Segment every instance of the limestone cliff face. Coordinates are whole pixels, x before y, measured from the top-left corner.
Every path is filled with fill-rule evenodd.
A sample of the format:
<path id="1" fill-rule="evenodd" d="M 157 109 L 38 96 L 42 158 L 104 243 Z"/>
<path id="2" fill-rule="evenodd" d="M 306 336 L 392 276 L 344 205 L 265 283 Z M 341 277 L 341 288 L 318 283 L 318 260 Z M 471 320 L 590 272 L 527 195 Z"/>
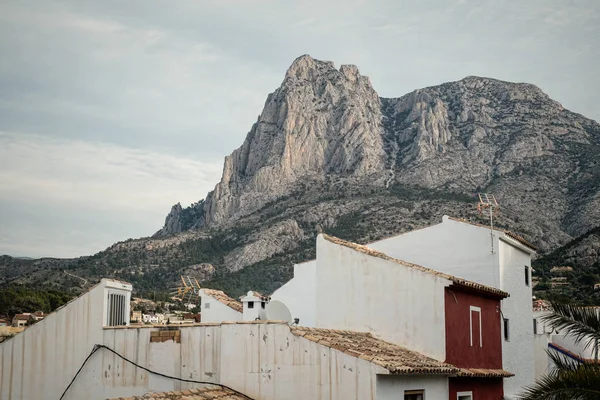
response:
<path id="1" fill-rule="evenodd" d="M 343 179 L 350 185 L 370 185 L 377 188 L 388 188 L 394 185 L 411 185 L 470 194 L 483 190 L 495 193 L 505 209 L 521 215 L 539 229 L 539 237 L 546 235 L 544 226 L 573 235 L 580 235 L 600 223 L 600 167 L 597 155 L 600 151 L 600 124 L 566 110 L 533 85 L 471 76 L 458 81 L 418 90 L 398 98 L 379 98 L 366 77 L 361 76 L 356 66 L 342 65 L 339 70 L 331 63 L 302 56 L 294 61 L 279 88 L 268 97 L 263 110 L 241 147 L 226 157 L 221 181 L 203 202 L 193 205 L 192 210 L 173 208 L 159 236 L 193 228 L 214 227 L 229 224 L 260 209 L 271 201 L 283 198 L 303 184 L 325 188 L 332 180 Z"/>
<path id="2" fill-rule="evenodd" d="M 221 181 L 206 199 L 206 216 L 204 224 L 213 225 L 230 218 L 243 215 L 259 208 L 268 201 L 283 196 L 295 182 L 306 177 L 321 178 L 328 174 L 363 176 L 380 171 L 384 165 L 383 130 L 381 126 L 380 102 L 367 77 L 362 77 L 355 66 L 342 66 L 338 71 L 332 63 L 315 60 L 308 55 L 297 58 L 288 70 L 280 88 L 268 96 L 264 109 L 248 134 L 242 146 L 226 157 Z"/>

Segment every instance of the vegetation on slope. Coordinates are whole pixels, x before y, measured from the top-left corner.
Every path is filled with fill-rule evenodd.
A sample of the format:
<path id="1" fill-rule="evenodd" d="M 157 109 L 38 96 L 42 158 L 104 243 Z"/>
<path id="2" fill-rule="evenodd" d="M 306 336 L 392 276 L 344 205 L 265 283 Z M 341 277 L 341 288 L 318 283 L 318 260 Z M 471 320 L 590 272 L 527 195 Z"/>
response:
<path id="1" fill-rule="evenodd" d="M 600 226 L 599 226 L 578 237 L 561 247 L 548 254 L 541 257 L 533 262 L 534 274 L 540 280 L 533 292 L 539 297 L 560 302 L 570 302 L 574 304 L 589 305 L 600 305 L 600 290 L 594 290 L 594 285 L 600 282 L 600 259 L 598 251 L 600 247 Z M 562 273 L 552 273 L 551 269 L 556 266 L 568 266 L 574 270 Z M 553 286 L 553 278 L 566 278 L 567 284 L 561 284 Z"/>
<path id="2" fill-rule="evenodd" d="M 74 296 L 67 293 L 57 291 L 33 290 L 21 287 L 3 290 L 0 291 L 0 315 L 7 315 L 12 318 L 15 314 L 29 312 L 42 311 L 45 313 L 49 313 L 71 300 Z"/>

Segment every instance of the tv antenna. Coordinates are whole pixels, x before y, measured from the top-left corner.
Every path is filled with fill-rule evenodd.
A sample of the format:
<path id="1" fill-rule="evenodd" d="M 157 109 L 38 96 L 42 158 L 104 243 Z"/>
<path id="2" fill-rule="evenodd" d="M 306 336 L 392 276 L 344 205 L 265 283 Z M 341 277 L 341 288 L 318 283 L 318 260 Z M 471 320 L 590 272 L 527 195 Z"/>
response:
<path id="1" fill-rule="evenodd" d="M 198 281 L 195 277 L 186 276 L 180 275 L 182 285 L 178 286 L 171 294 L 172 296 L 176 296 L 184 303 L 192 303 L 198 305 L 200 296 L 200 291 L 201 287 Z"/>
<path id="2" fill-rule="evenodd" d="M 481 215 L 482 214 L 487 211 L 489 215 L 490 225 L 491 249 L 492 255 L 494 252 L 494 244 L 493 229 L 494 231 L 493 219 L 498 213 L 500 208 L 498 203 L 496 200 L 494 195 L 487 193 L 478 193 L 479 201 L 477 208 Z"/>

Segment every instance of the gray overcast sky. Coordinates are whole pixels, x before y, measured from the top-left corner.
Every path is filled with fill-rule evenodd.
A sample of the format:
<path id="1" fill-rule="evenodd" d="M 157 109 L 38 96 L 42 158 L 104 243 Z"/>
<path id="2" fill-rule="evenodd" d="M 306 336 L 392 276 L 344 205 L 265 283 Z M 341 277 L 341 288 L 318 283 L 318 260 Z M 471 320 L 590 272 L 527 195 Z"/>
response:
<path id="1" fill-rule="evenodd" d="M 203 198 L 220 178 L 223 157 L 240 145 L 263 106 L 266 96 L 281 84 L 286 68 L 302 53 L 340 64 L 357 64 L 363 75 L 368 75 L 381 96 L 398 97 L 412 90 L 474 75 L 534 83 L 566 107 L 594 119 L 600 120 L 600 2 L 596 0 L 454 0 L 375 1 L 359 0 L 198 0 L 60 1 L 0 0 L 0 255 L 69 257 L 94 253 L 119 240 L 150 235 L 161 227 L 171 205 L 180 201 L 185 205 Z"/>

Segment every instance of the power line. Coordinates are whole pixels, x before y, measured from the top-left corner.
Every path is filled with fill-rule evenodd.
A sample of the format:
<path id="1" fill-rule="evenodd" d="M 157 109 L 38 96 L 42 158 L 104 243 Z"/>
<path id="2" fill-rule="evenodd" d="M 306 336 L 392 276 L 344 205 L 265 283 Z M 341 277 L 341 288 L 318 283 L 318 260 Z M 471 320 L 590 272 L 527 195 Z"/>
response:
<path id="1" fill-rule="evenodd" d="M 59 400 L 63 399 L 69 389 L 72 385 L 83 368 L 88 361 L 95 352 L 101 349 L 106 349 L 119 357 L 125 361 L 135 366 L 136 367 L 146 371 L 151 374 L 163 377 L 169 379 L 190 383 L 204 384 L 220 386 L 230 390 L 234 392 L 238 392 L 236 390 L 223 384 L 219 383 L 210 382 L 204 381 L 199 381 L 181 378 L 167 375 L 159 372 L 153 371 L 134 362 L 125 357 L 107 346 L 99 344 L 95 344 L 92 350 L 79 369 L 61 396 Z"/>

